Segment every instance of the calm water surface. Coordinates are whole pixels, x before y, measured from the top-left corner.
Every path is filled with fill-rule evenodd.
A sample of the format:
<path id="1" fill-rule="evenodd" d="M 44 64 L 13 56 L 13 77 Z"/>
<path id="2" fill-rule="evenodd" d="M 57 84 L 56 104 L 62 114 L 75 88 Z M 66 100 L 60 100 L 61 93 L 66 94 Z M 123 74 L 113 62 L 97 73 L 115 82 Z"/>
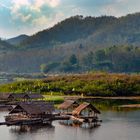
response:
<path id="1" fill-rule="evenodd" d="M 37 127 L 29 128 L 21 128 L 13 126 L 11 127 L 4 126 L 0 126 L 0 140 L 140 140 L 140 110 L 136 110 L 138 111 L 120 112 L 116 112 L 110 111 L 102 112 L 101 118 L 103 121 L 99 127 L 90 129 L 75 127 L 60 125 L 57 121 L 53 122 L 53 126 L 51 127 L 41 127 L 35 128 Z M 0 121 L 4 121 L 3 117 L 8 113 L 6 112 L 0 112 Z"/>

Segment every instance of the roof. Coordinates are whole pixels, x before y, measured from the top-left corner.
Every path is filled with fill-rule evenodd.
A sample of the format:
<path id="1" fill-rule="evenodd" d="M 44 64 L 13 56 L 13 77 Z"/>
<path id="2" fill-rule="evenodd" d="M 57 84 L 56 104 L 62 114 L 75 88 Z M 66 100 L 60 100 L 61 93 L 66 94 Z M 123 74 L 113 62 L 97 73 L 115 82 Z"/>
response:
<path id="1" fill-rule="evenodd" d="M 54 107 L 53 104 L 41 101 L 42 102 L 23 102 L 17 105 L 9 114 L 24 112 L 28 113 L 26 114 L 35 115 L 47 113 L 51 113 L 50 114 L 54 111 Z"/>
<path id="2" fill-rule="evenodd" d="M 9 97 L 10 93 L 0 93 L 0 99 L 7 99 Z"/>
<path id="3" fill-rule="evenodd" d="M 91 108 L 95 113 L 100 114 L 100 111 L 97 109 L 90 103 L 84 102 L 86 103 L 84 103 L 80 105 L 75 109 L 73 110 L 72 114 L 75 115 L 79 115 L 83 110 L 87 108 Z"/>
<path id="4" fill-rule="evenodd" d="M 41 94 L 35 93 L 28 93 L 23 97 L 26 98 L 35 99 L 39 99 L 44 98 Z"/>
<path id="5" fill-rule="evenodd" d="M 78 103 L 76 101 L 72 100 L 67 100 L 65 101 L 57 107 L 60 109 L 66 109 L 70 108 L 73 104 L 77 104 L 78 106 Z"/>
<path id="6" fill-rule="evenodd" d="M 22 98 L 33 99 L 39 99 L 44 98 L 41 94 L 37 93 L 12 93 L 8 95 L 7 98 L 13 98 L 18 99 Z"/>
<path id="7" fill-rule="evenodd" d="M 10 97 L 18 99 L 20 98 L 24 98 L 25 94 L 26 93 L 18 93 L 14 94 L 16 93 L 13 93 L 9 94 L 8 98 L 12 98 Z"/>

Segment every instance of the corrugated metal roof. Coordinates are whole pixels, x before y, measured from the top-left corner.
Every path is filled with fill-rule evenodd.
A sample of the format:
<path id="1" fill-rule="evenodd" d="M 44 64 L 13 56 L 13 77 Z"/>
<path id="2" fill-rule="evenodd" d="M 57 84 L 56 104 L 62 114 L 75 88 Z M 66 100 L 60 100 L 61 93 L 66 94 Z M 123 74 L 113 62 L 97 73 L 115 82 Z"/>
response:
<path id="1" fill-rule="evenodd" d="M 100 114 L 100 111 L 97 109 L 90 103 L 84 102 L 86 103 L 84 103 L 80 105 L 75 109 L 73 110 L 72 114 L 75 115 L 79 115 L 83 110 L 87 108 L 91 108 L 95 113 Z"/>

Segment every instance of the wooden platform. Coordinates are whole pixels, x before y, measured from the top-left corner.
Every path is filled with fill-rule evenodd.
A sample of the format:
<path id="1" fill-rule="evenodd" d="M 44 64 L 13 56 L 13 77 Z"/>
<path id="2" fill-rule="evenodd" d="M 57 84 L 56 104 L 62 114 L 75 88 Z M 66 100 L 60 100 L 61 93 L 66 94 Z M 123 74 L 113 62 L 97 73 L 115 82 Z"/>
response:
<path id="1" fill-rule="evenodd" d="M 7 125 L 7 123 L 5 122 L 0 122 L 0 125 Z"/>
<path id="2" fill-rule="evenodd" d="M 71 120 L 72 115 L 54 115 L 53 117 L 49 118 L 36 118 L 22 119 L 12 121 L 0 122 L 0 125 L 5 125 L 9 126 L 16 125 L 27 125 L 42 124 L 51 124 L 52 121 L 60 120 L 64 121 L 62 120 Z M 99 118 L 87 117 L 82 117 L 78 119 L 83 119 L 84 121 L 82 122 L 88 122 L 89 119 L 92 119 L 92 122 L 100 122 L 102 121 L 97 119 Z"/>
<path id="3" fill-rule="evenodd" d="M 22 120 L 11 121 L 7 122 L 9 121 L 5 122 L 0 122 L 0 125 L 5 125 L 9 126 L 16 125 L 27 125 L 40 124 L 50 124 L 51 122 L 51 120 L 45 119 L 36 118 L 36 119 Z"/>

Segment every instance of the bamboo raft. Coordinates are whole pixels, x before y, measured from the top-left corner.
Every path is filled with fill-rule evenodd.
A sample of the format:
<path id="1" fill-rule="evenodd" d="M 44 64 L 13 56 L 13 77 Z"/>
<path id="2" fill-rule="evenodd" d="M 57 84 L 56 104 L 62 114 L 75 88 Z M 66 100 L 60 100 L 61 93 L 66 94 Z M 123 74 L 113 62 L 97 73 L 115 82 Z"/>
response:
<path id="1" fill-rule="evenodd" d="M 100 114 L 100 111 L 95 108 L 92 104 L 88 103 L 84 103 L 80 105 L 79 105 L 74 109 L 69 112 L 69 110 L 62 112 L 59 110 L 60 112 L 54 114 L 54 108 L 52 104 L 51 103 L 41 102 L 23 102 L 19 104 L 15 107 L 15 108 L 10 111 L 8 116 L 5 116 L 5 122 L 0 122 L 0 125 L 5 125 L 9 126 L 14 125 L 27 125 L 42 124 L 40 125 L 47 124 L 51 124 L 53 120 L 54 121 L 58 120 L 61 121 L 69 121 L 69 120 L 76 124 L 87 123 L 93 123 L 97 124 L 97 123 L 102 121 L 100 120 L 99 120 L 97 115 Z M 62 105 L 61 106 L 62 109 L 65 105 L 66 110 L 67 109 L 69 105 L 70 107 L 73 103 L 75 106 L 75 102 L 70 102 L 72 101 L 68 102 L 67 102 Z M 66 105 L 67 107 L 66 109 Z"/>
<path id="2" fill-rule="evenodd" d="M 74 122 L 75 123 L 84 123 L 84 122 L 88 123 L 86 122 L 90 123 L 88 122 L 97 123 L 102 121 L 100 120 L 96 117 L 97 118 L 93 117 L 80 117 L 82 118 L 75 117 L 71 115 L 54 115 L 53 117 L 49 118 L 29 118 L 22 116 L 23 117 L 16 116 L 18 117 L 14 116 L 14 118 L 12 115 L 12 118 L 8 118 L 11 116 L 6 116 L 5 122 L 0 122 L 0 125 L 5 125 L 9 126 L 16 125 L 16 126 L 23 125 L 32 125 L 37 124 L 41 124 L 45 125 L 43 124 L 49 125 L 53 122 L 51 121 L 57 121 L 57 120 L 61 121 L 66 120 L 70 120 Z"/>

